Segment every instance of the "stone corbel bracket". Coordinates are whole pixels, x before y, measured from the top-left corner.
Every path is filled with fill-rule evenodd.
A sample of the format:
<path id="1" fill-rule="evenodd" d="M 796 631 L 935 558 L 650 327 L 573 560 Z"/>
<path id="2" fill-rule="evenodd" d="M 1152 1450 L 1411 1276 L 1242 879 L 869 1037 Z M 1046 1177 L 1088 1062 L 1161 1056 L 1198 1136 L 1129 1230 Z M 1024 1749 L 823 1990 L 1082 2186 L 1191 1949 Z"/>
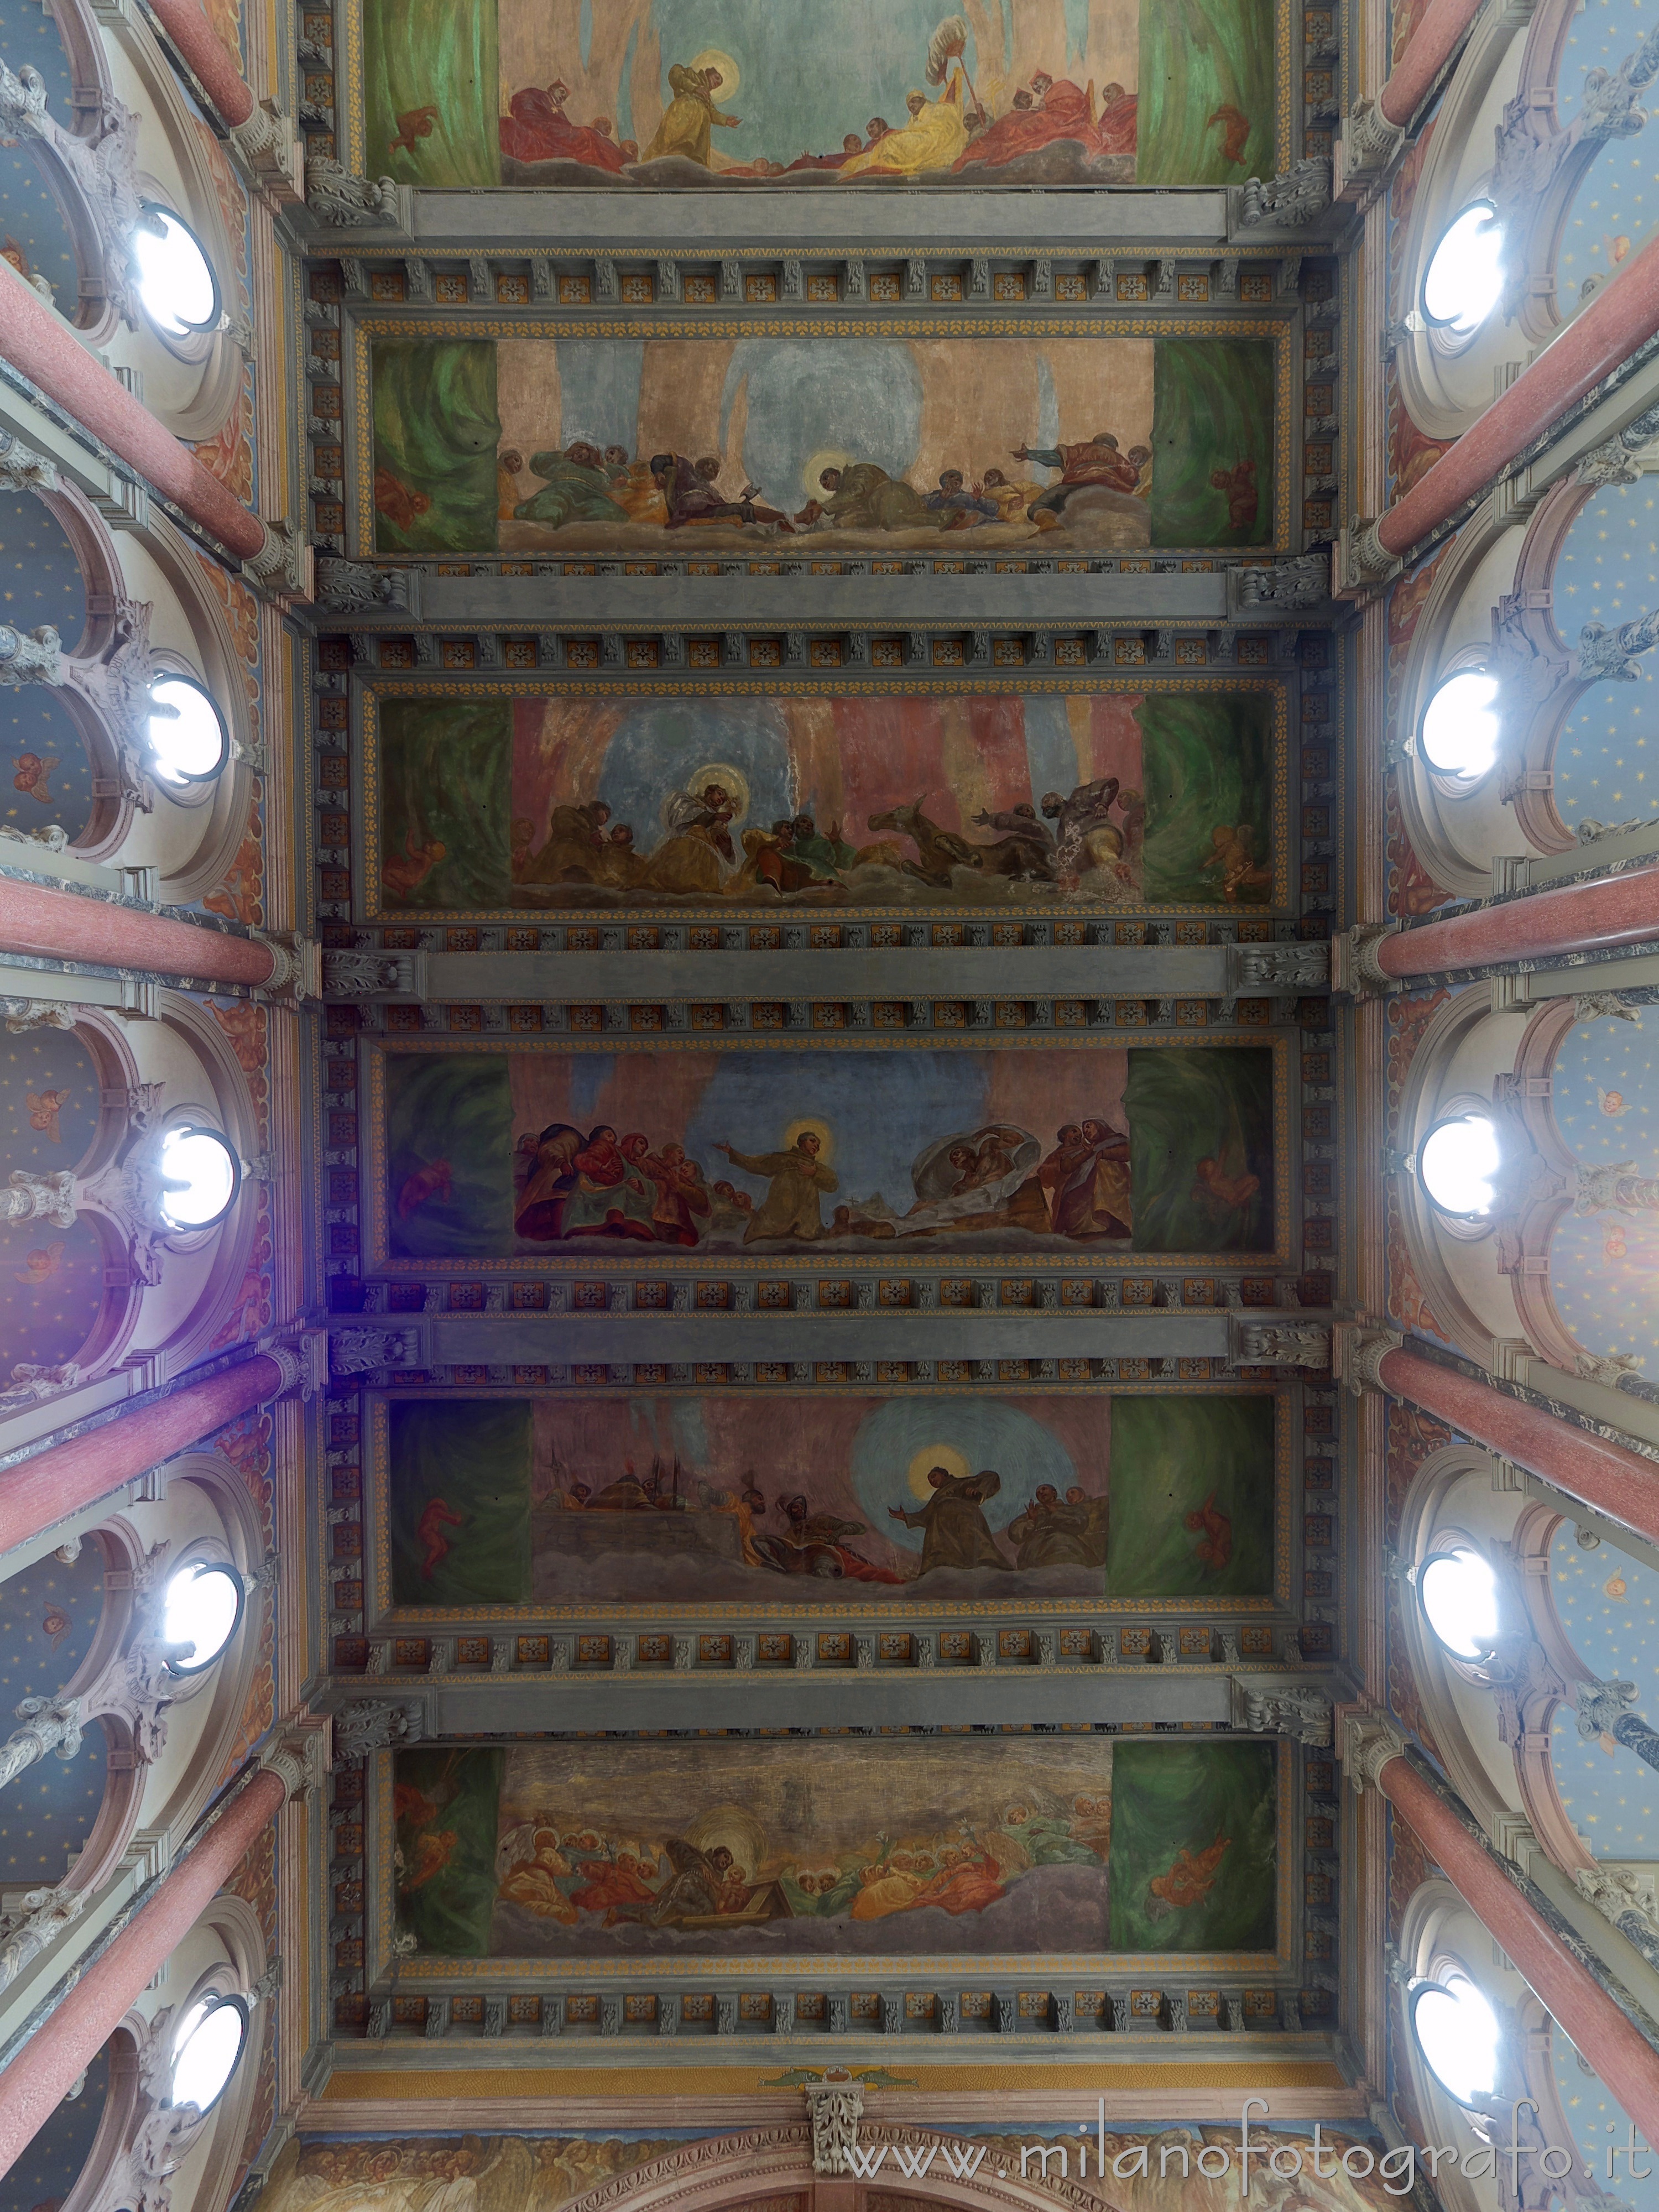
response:
<path id="1" fill-rule="evenodd" d="M 1286 943 L 1259 945 L 1227 944 L 1224 948 L 1224 995 L 1230 998 L 1240 995 L 1294 996 L 1321 994 L 1332 988 L 1330 945 L 1319 939 Z"/>
<path id="2" fill-rule="evenodd" d="M 1227 1315 L 1227 1358 L 1230 1367 L 1279 1366 L 1324 1372 L 1332 1364 L 1332 1328 L 1310 1315 L 1229 1309 Z"/>
<path id="3" fill-rule="evenodd" d="M 1329 1750 L 1334 1741 L 1333 1705 L 1325 1688 L 1315 1681 L 1272 1677 L 1247 1678 L 1233 1674 L 1229 1682 L 1232 1725 L 1242 1732 L 1284 1734 L 1314 1748 Z"/>
<path id="4" fill-rule="evenodd" d="M 431 1364 L 425 1329 L 416 1323 L 396 1327 L 374 1328 L 356 1327 L 331 1328 L 328 1340 L 330 1370 L 334 1376 L 370 1375 L 389 1370 L 418 1371 Z"/>
<path id="5" fill-rule="evenodd" d="M 313 157 L 305 168 L 305 206 L 319 227 L 326 230 L 374 229 L 382 237 L 398 236 L 413 242 L 413 190 L 386 176 L 373 179 L 350 173 L 338 161 Z"/>

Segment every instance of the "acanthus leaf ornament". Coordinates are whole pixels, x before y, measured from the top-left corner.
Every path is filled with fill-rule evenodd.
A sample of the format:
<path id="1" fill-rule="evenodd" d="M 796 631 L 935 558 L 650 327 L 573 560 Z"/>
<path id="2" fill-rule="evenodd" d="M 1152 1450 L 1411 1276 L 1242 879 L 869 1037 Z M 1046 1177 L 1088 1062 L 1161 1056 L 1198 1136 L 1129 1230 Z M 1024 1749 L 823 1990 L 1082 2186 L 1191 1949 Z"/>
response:
<path id="1" fill-rule="evenodd" d="M 804 2084 L 803 2092 L 811 2118 L 813 2172 L 822 2176 L 840 2176 L 851 2172 L 848 2154 L 857 2146 L 858 2124 L 863 2111 L 863 2085 L 842 2069 L 827 2069 L 823 2081 Z"/>
<path id="2" fill-rule="evenodd" d="M 1315 1747 L 1329 1748 L 1333 1741 L 1333 1708 L 1329 1698 L 1314 1684 L 1264 1679 L 1253 1681 L 1236 1676 L 1230 1677 L 1230 1697 L 1232 1726 L 1252 1732 L 1284 1734 Z"/>
<path id="3" fill-rule="evenodd" d="M 339 161 L 314 156 L 307 161 L 305 173 L 306 204 L 319 222 L 328 228 L 349 228 L 379 225 L 401 227 L 404 220 L 398 184 L 389 175 L 373 179 L 348 172 Z"/>
<path id="4" fill-rule="evenodd" d="M 1240 189 L 1239 227 L 1252 228 L 1264 223 L 1299 227 L 1315 221 L 1329 209 L 1332 200 L 1332 164 L 1328 159 L 1311 158 L 1300 161 L 1289 171 L 1264 180 L 1249 178 Z"/>

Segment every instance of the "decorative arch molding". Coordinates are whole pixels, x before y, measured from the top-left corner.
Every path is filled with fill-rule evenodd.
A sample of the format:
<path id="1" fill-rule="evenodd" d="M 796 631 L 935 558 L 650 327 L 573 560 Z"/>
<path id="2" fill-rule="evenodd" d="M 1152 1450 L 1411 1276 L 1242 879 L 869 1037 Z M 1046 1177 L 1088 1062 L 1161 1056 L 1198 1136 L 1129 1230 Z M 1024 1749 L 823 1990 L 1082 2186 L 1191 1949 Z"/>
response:
<path id="1" fill-rule="evenodd" d="M 141 118 L 115 95 L 100 25 L 87 0 L 49 0 L 48 7 L 70 68 L 72 112 L 68 123 L 47 112 L 45 85 L 35 71 L 27 67 L 16 76 L 0 64 L 0 120 L 32 154 L 64 219 L 75 256 L 80 296 L 67 318 L 94 344 L 106 341 L 122 322 L 132 328 L 141 314 L 132 283 L 132 234 L 141 211 L 137 149 Z"/>
<path id="2" fill-rule="evenodd" d="M 1540 15 L 1551 9 L 1570 17 L 1575 0 L 1543 0 L 1536 15 L 1527 0 L 1482 10 L 1429 125 L 1418 140 L 1421 159 L 1400 253 L 1400 288 L 1389 304 L 1392 333 L 1397 340 L 1395 362 L 1401 399 L 1413 422 L 1432 439 L 1455 439 L 1491 404 L 1495 370 L 1516 350 L 1515 337 L 1497 309 L 1468 343 L 1452 351 L 1420 319 L 1420 300 L 1430 259 L 1443 231 L 1465 205 L 1492 192 L 1494 179 L 1488 147 L 1514 88 L 1525 76 Z"/>
<path id="3" fill-rule="evenodd" d="M 168 1533 L 155 1540 L 126 1514 L 114 1514 L 80 1540 L 96 1544 L 104 1559 L 105 1607 L 88 1651 L 73 1677 L 46 1704 L 49 1716 L 79 1731 L 100 1726 L 108 1751 L 103 1799 L 76 1863 L 60 1882 L 27 1892 L 0 1923 L 0 1990 L 34 1971 L 49 1953 L 56 1959 L 86 1907 L 118 1870 L 136 1837 L 184 1837 L 208 1806 L 235 1743 L 258 1657 L 269 1591 L 258 1517 L 237 1470 L 217 1453 L 189 1454 L 169 1466 Z M 172 1574 L 198 1560 L 226 1565 L 242 1582 L 246 1604 L 237 1633 L 219 1662 L 198 1674 L 172 1675 L 161 1631 L 164 1591 Z M 190 1510 L 191 1492 L 198 1492 L 206 1510 Z"/>
<path id="4" fill-rule="evenodd" d="M 1409 1164 L 1429 1130 L 1454 1102 L 1491 1107 L 1497 1087 L 1511 1079 L 1527 1018 L 1520 1012 L 1493 1013 L 1489 987 L 1476 983 L 1449 997 L 1425 1024 L 1400 1094 L 1395 1143 L 1400 1161 L 1394 1177 L 1399 1220 L 1409 1263 L 1422 1287 L 1425 1302 L 1453 1347 L 1489 1371 L 1498 1372 L 1509 1346 L 1524 1340 L 1514 1277 L 1502 1267 L 1497 1223 L 1472 1231 L 1444 1220 L 1428 1200 Z"/>
<path id="5" fill-rule="evenodd" d="M 256 1915 L 243 1899 L 221 1892 L 185 1941 L 197 1956 L 181 1968 L 171 1961 L 151 2011 L 136 2007 L 125 2016 L 112 2040 L 109 2092 L 98 2134 L 61 2212 L 222 2212 L 237 2181 L 238 2161 L 257 2092 L 269 1978 L 264 1936 Z M 204 1996 L 217 1993 L 252 1999 L 247 2045 L 219 2102 L 202 2118 L 189 2106 L 173 2108 L 165 2102 L 173 2043 L 185 2014 Z"/>
<path id="6" fill-rule="evenodd" d="M 1397 763 L 1396 787 L 1401 813 L 1413 850 L 1438 886 L 1459 897 L 1485 897 L 1492 890 L 1492 858 L 1508 830 L 1499 766 L 1460 789 L 1430 768 L 1417 748 L 1416 736 L 1436 686 L 1455 662 L 1490 663 L 1493 605 L 1512 590 L 1526 538 L 1516 520 L 1496 518 L 1488 501 L 1455 536 L 1441 559 L 1412 635 L 1398 690 L 1397 716 L 1390 752 Z"/>
<path id="7" fill-rule="evenodd" d="M 129 1023 L 100 1009 L 76 1008 L 70 1025 L 93 1060 L 101 1087 L 101 1114 L 90 1150 L 58 1191 L 39 1178 L 37 1218 L 50 1218 L 54 1204 L 91 1221 L 106 1257 L 105 1297 L 92 1334 L 74 1359 L 59 1368 L 15 1364 L 0 1394 L 0 1418 L 48 1398 L 62 1401 L 61 1419 L 74 1419 L 73 1395 L 119 1368 L 137 1366 L 157 1381 L 179 1374 L 205 1353 L 237 1304 L 258 1233 L 257 1175 L 247 1176 L 228 1218 L 207 1231 L 165 1236 L 142 1215 L 132 1170 L 135 1159 L 170 1113 L 188 1106 L 206 1110 L 244 1161 L 260 1166 L 259 1119 L 243 1070 L 212 1013 L 180 993 L 162 992 L 157 1021 Z"/>
<path id="8" fill-rule="evenodd" d="M 118 864 L 140 813 L 170 823 L 188 815 L 193 832 L 187 852 L 160 866 L 161 894 L 171 903 L 189 903 L 224 881 L 246 833 L 264 754 L 252 726 L 244 660 L 229 631 L 223 605 L 209 587 L 199 561 L 170 524 L 153 508 L 149 524 L 128 537 L 152 566 L 173 603 L 172 609 L 130 591 L 121 549 L 91 501 L 48 462 L 11 442 L 0 445 L 0 486 L 33 492 L 63 530 L 82 574 L 88 615 L 81 637 L 58 655 L 54 688 L 87 745 L 91 764 L 94 811 L 87 829 L 68 842 L 81 856 L 103 864 Z M 200 681 L 224 714 L 230 735 L 230 761 L 206 795 L 185 801 L 155 785 L 149 775 L 144 732 L 149 713 L 149 686 L 156 676 L 172 667 Z M 152 631 L 165 632 L 171 616 L 190 639 L 188 656 L 152 641 Z"/>

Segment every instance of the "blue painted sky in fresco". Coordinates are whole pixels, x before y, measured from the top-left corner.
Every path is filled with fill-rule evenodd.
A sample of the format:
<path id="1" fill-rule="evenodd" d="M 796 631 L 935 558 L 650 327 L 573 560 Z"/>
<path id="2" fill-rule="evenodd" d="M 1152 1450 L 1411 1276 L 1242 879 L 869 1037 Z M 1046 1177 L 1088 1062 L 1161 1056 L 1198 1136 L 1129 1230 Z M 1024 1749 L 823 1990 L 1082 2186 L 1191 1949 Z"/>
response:
<path id="1" fill-rule="evenodd" d="M 1559 2026 L 1551 2023 L 1551 2055 L 1553 2069 L 1576 2144 L 1586 2164 L 1593 2166 L 1597 2186 L 1631 2208 L 1631 2212 L 1659 2212 L 1659 2163 L 1638 2152 L 1636 2165 L 1638 2179 L 1630 2179 L 1628 2159 L 1621 2154 L 1613 2160 L 1609 2182 L 1607 2153 L 1608 2144 L 1626 2145 L 1628 2121 L 1624 2111 L 1582 2059 Z"/>
<path id="2" fill-rule="evenodd" d="M 1586 1668 L 1598 1680 L 1622 1679 L 1638 1685 L 1635 1710 L 1659 1724 L 1659 1575 L 1605 1542 L 1591 1552 L 1579 1548 L 1571 1522 L 1557 1531 L 1551 1553 L 1551 1583 L 1556 1608 L 1572 1648 Z M 1574 1823 L 1596 1857 L 1650 1859 L 1659 1855 L 1659 1775 L 1625 1746 L 1578 1737 L 1575 1710 L 1559 1707 L 1553 1723 L 1552 1759 L 1562 1798 Z"/>
<path id="3" fill-rule="evenodd" d="M 76 1355 L 91 1332 L 103 1297 L 103 1248 L 91 1222 L 80 1218 L 66 1231 L 42 1222 L 0 1225 L 0 1388 L 15 1361 L 56 1364 Z M 5 1166 L 39 1173 L 77 1169 L 90 1146 L 100 1113 L 99 1081 L 92 1061 L 72 1032 L 41 1030 L 5 1038 L 0 1061 L 0 1158 Z M 60 1092 L 66 1093 L 58 1110 L 54 1137 L 50 1109 L 41 1103 Z"/>
<path id="4" fill-rule="evenodd" d="M 1613 140 L 1603 146 L 1581 185 L 1568 215 L 1558 268 L 1560 311 L 1567 314 L 1577 309 L 1583 280 L 1592 275 L 1605 276 L 1616 264 L 1617 241 L 1623 237 L 1632 252 L 1644 244 L 1659 210 L 1659 134 L 1651 124 L 1633 139 Z M 1570 125 L 1582 102 L 1584 77 L 1592 68 L 1615 71 L 1655 27 L 1655 15 L 1638 0 L 1587 0 L 1571 19 L 1559 86 L 1559 113 L 1563 125 Z"/>
<path id="5" fill-rule="evenodd" d="M 31 2212 L 31 2209 L 61 2203 L 67 2197 L 91 2148 L 106 2100 L 108 2081 L 107 2051 L 100 2051 L 88 2066 L 82 2094 L 73 2100 L 58 2105 L 7 2175 L 0 2203 L 5 2212 Z"/>
<path id="6" fill-rule="evenodd" d="M 1659 1214 L 1613 1212 L 1563 1219 L 1554 1233 L 1550 1253 L 1551 1285 L 1560 1316 L 1586 1349 L 1602 1354 L 1634 1354 L 1650 1379 L 1659 1378 Z M 1591 1166 L 1631 1160 L 1640 1176 L 1659 1176 L 1659 1090 L 1655 1082 L 1652 1040 L 1659 1028 L 1659 1007 L 1641 1007 L 1638 1022 L 1602 1018 L 1577 1026 L 1562 1043 L 1553 1073 L 1553 1110 L 1563 1137 L 1580 1160 Z"/>
<path id="7" fill-rule="evenodd" d="M 54 1694 L 70 1681 L 89 1649 L 103 1612 L 103 1556 L 98 1546 L 87 1544 L 71 1565 L 49 1557 L 0 1583 L 0 1711 L 9 1712 L 24 1697 Z M 59 1881 L 67 1870 L 67 1855 L 81 1847 L 96 1816 L 104 1790 L 106 1747 L 100 1725 L 86 1729 L 79 1753 L 68 1762 L 49 1755 L 0 1791 L 0 1887 L 21 1887 Z"/>
<path id="8" fill-rule="evenodd" d="M 58 309 L 72 318 L 77 307 L 79 277 L 67 225 L 46 181 L 44 167 L 24 140 L 13 139 L 0 147 L 0 246 L 21 247 L 33 274 L 42 275 L 52 284 Z M 0 50 L 14 73 L 26 64 L 39 70 L 46 83 L 48 113 L 67 127 L 72 121 L 72 74 L 52 15 L 35 0 L 0 0 Z"/>
<path id="9" fill-rule="evenodd" d="M 0 691 L 0 821 L 28 830 L 58 823 L 75 839 L 86 828 L 91 811 L 90 762 L 79 731 L 52 687 L 37 683 Z M 78 642 L 85 623 L 86 599 L 83 578 L 65 534 L 45 505 L 33 495 L 0 492 L 0 620 L 26 630 L 50 623 L 70 649 Z M 30 754 L 42 763 L 55 756 L 56 766 L 37 768 L 21 757 Z M 35 796 L 35 787 L 45 787 L 46 798 Z M 0 164 L 11 157 L 0 149 Z"/>
<path id="10" fill-rule="evenodd" d="M 743 118 L 740 128 L 719 131 L 720 153 L 740 163 L 761 155 L 787 163 L 803 152 L 824 152 L 878 114 L 896 128 L 905 121 L 905 95 L 910 88 L 927 89 L 924 73 L 929 39 L 950 8 L 938 0 L 886 0 L 880 38 L 849 42 L 836 11 L 801 7 L 791 12 L 788 37 L 777 36 L 778 0 L 657 0 L 649 21 L 661 48 L 663 99 L 669 100 L 668 70 L 710 49 L 731 56 L 738 73 L 734 95 L 720 94 L 721 109 Z M 1061 0 L 1054 15 L 1065 25 L 1068 64 L 1083 55 L 1087 40 L 1090 0 Z M 981 97 L 992 96 L 971 30 L 963 60 Z M 630 102 L 624 97 L 616 121 L 617 140 L 635 135 Z M 1012 45 L 1010 0 L 1000 0 L 1004 40 Z M 833 111 L 826 109 L 826 88 L 834 87 Z"/>
<path id="11" fill-rule="evenodd" d="M 1569 716 L 1556 748 L 1555 802 L 1570 829 L 1586 817 L 1617 823 L 1659 810 L 1659 725 L 1650 655 L 1635 683 L 1603 682 L 1592 687 Z M 1607 488 L 1595 494 L 1574 522 L 1557 562 L 1553 581 L 1555 623 L 1571 645 L 1583 625 L 1595 620 L 1610 628 L 1659 607 L 1659 478 L 1646 477 L 1634 485 Z"/>
<path id="12" fill-rule="evenodd" d="M 902 477 L 915 465 L 921 438 L 923 396 L 921 371 L 908 343 L 877 343 L 827 350 L 820 343 L 771 339 L 740 342 L 734 349 L 722 392 L 719 438 L 723 448 L 736 410 L 743 408 L 743 462 L 750 480 L 790 508 L 818 489 L 806 476 L 807 461 L 825 453 L 854 454 Z M 638 434 L 644 343 L 556 340 L 560 388 L 560 442 L 617 443 L 633 454 Z M 1036 447 L 1049 448 L 1061 435 L 1057 394 L 1048 363 L 1038 357 Z M 957 465 L 976 477 L 992 465 L 1009 466 L 1008 440 L 970 452 L 966 439 Z"/>

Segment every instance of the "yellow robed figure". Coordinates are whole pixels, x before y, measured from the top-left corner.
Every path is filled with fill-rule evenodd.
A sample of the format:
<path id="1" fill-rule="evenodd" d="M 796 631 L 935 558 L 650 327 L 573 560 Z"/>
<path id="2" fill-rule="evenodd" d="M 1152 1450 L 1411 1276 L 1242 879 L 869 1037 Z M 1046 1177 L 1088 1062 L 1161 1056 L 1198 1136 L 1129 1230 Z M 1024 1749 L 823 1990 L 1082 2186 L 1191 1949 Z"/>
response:
<path id="1" fill-rule="evenodd" d="M 939 100 L 929 103 L 922 93 L 915 89 L 906 96 L 911 121 L 905 127 L 888 133 L 870 149 L 849 159 L 837 172 L 840 182 L 860 174 L 890 173 L 909 175 L 951 168 L 967 146 L 968 136 L 963 112 L 963 73 L 959 66 L 953 68 L 949 84 Z"/>

